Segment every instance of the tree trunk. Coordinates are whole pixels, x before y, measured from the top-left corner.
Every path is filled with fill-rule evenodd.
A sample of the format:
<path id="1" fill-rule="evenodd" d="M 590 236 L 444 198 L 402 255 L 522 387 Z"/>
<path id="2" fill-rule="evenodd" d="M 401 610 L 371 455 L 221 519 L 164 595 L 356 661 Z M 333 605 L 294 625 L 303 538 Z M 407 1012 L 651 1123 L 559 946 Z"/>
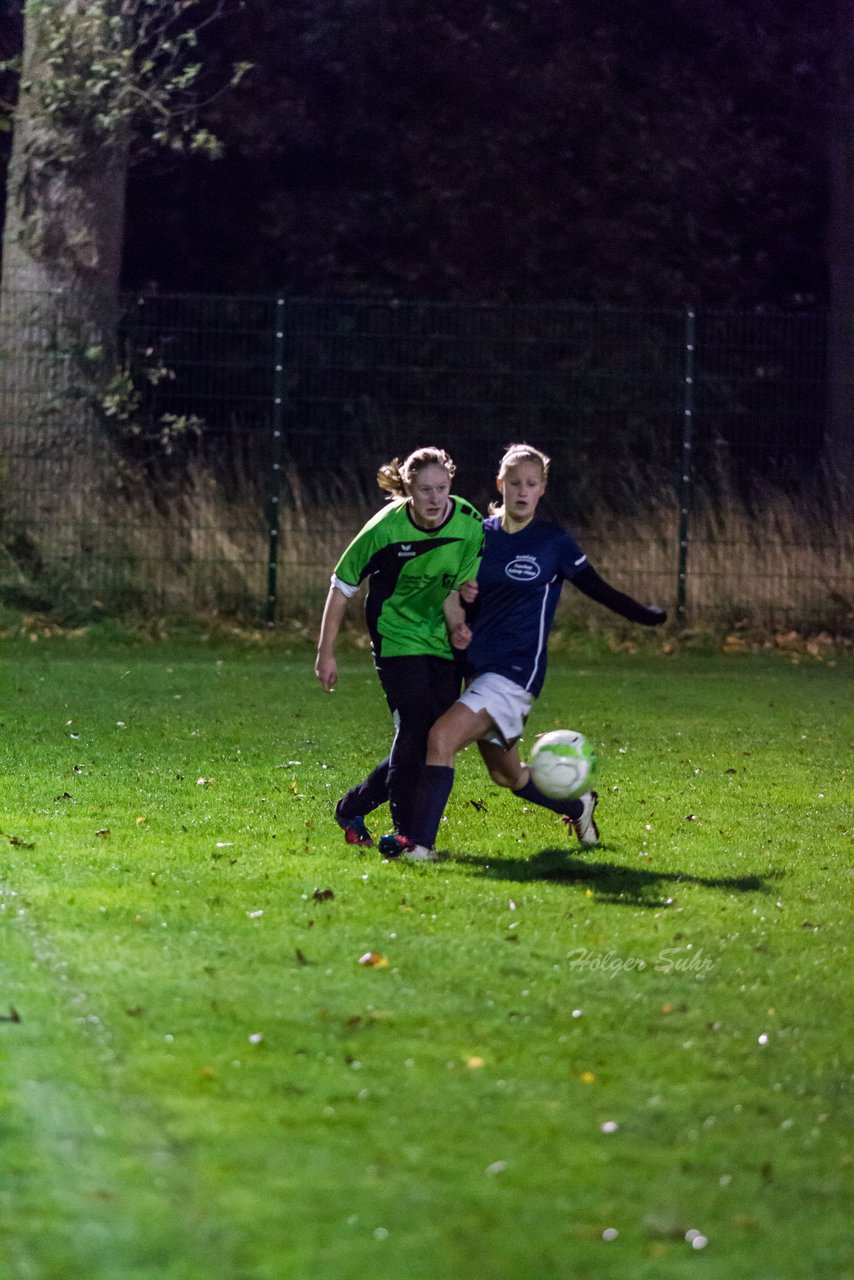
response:
<path id="1" fill-rule="evenodd" d="M 0 442 L 3 469 L 2 542 L 23 576 L 46 570 L 85 583 L 96 536 L 110 479 L 110 450 L 99 422 L 98 390 L 114 348 L 127 167 L 126 149 L 120 138 L 93 151 L 67 118 L 59 122 L 48 114 L 39 93 L 40 78 L 50 73 L 44 64 L 51 6 L 28 5 L 25 14 L 24 55 L 8 184 L 0 298 Z M 75 7 L 76 0 L 52 6 L 54 20 Z"/>

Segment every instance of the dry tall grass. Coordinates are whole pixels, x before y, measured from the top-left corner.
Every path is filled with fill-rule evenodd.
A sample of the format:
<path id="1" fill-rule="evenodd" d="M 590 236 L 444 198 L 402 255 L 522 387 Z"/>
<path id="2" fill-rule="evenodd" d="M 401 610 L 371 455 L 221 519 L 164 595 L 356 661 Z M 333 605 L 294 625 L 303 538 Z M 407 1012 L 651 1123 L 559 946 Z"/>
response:
<path id="1" fill-rule="evenodd" d="M 854 485 L 839 483 L 812 499 L 771 488 L 749 510 L 733 496 L 699 499 L 691 514 L 687 564 L 687 621 L 693 626 L 728 628 L 736 625 L 849 631 L 854 623 Z M 208 470 L 192 466 L 179 493 L 159 501 L 143 488 L 125 497 L 111 526 L 85 529 L 80 539 L 87 550 L 73 570 L 75 587 L 114 611 L 201 613 L 264 618 L 267 604 L 270 539 L 264 501 L 248 483 L 228 495 Z M 332 568 L 347 542 L 378 507 L 378 495 L 356 493 L 343 485 L 320 502 L 290 471 L 280 507 L 276 618 L 317 620 Z M 678 499 L 664 492 L 627 515 L 605 505 L 576 532 L 592 562 L 606 578 L 636 596 L 675 609 L 679 567 Z M 595 627 L 597 612 L 567 592 L 560 614 L 565 622 L 582 615 Z"/>
<path id="2" fill-rule="evenodd" d="M 716 497 L 700 497 L 689 517 L 686 575 L 686 613 L 690 624 L 729 626 L 739 623 L 760 627 L 851 628 L 854 614 L 854 485 L 839 483 L 821 499 L 770 487 L 748 510 L 729 490 Z M 679 564 L 679 508 L 676 499 L 652 501 L 644 513 L 626 518 L 605 510 L 583 534 L 583 546 L 605 577 L 638 595 L 673 607 L 677 597 Z"/>

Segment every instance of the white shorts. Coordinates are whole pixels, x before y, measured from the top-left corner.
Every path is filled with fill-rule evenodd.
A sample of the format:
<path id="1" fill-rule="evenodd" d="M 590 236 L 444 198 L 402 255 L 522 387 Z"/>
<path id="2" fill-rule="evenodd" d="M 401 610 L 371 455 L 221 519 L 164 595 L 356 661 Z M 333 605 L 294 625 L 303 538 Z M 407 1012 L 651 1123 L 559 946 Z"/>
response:
<path id="1" fill-rule="evenodd" d="M 476 677 L 462 694 L 459 700 L 475 713 L 486 709 L 498 730 L 498 735 L 486 735 L 484 739 L 506 748 L 521 736 L 534 700 L 531 694 L 509 679 L 499 674 L 488 672 Z"/>

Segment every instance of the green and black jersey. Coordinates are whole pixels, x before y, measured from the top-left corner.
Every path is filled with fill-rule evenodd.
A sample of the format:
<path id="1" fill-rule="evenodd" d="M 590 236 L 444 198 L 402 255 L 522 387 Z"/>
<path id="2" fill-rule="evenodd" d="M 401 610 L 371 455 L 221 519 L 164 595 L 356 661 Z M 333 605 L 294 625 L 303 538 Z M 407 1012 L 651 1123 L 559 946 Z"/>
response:
<path id="1" fill-rule="evenodd" d="M 367 577 L 366 617 L 375 658 L 422 655 L 453 657 L 442 607 L 447 595 L 477 574 L 483 547 L 482 516 L 467 501 L 451 496 L 449 517 L 438 527 L 426 530 L 413 523 L 409 499 L 396 500 L 373 517 L 355 537 L 334 569 L 333 584 L 350 596 Z"/>

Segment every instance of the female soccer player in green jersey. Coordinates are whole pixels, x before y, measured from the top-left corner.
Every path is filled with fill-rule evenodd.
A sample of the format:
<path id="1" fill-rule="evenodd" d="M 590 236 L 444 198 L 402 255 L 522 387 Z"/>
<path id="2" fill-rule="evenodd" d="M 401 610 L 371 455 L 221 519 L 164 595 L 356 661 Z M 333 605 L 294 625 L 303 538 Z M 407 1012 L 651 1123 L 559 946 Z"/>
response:
<path id="1" fill-rule="evenodd" d="M 392 496 L 389 505 L 368 521 L 344 552 L 333 573 L 321 624 L 315 671 L 325 691 L 332 692 L 338 676 L 334 647 L 349 600 L 367 578 L 366 617 L 376 669 L 394 720 L 395 734 L 390 755 L 337 803 L 336 818 L 350 844 L 373 844 L 363 817 L 388 798 L 396 831 L 407 831 L 412 803 L 424 763 L 427 739 L 432 723 L 454 703 L 460 692 L 460 670 L 454 660 L 451 636 L 465 622 L 457 588 L 476 576 L 483 548 L 482 517 L 470 504 L 449 492 L 456 465 L 444 450 L 431 447 L 416 450 L 400 464 L 396 459 L 379 469 L 377 483 Z"/>
<path id="2" fill-rule="evenodd" d="M 500 461 L 497 482 L 501 497 L 484 524 L 485 545 L 466 655 L 467 688 L 455 704 L 431 728 L 419 789 L 411 804 L 411 826 L 380 841 L 380 853 L 428 861 L 437 856 L 433 846 L 453 783 L 456 754 L 476 741 L 493 782 L 509 788 L 521 799 L 559 813 L 584 847 L 591 847 L 600 839 L 594 815 L 599 797 L 593 789 L 577 800 L 552 800 L 540 792 L 520 758 L 517 744 L 546 674 L 548 637 L 565 581 L 617 614 L 643 626 L 659 626 L 666 620 L 665 610 L 645 605 L 601 579 L 572 535 L 561 526 L 538 515 L 538 505 L 546 490 L 550 461 L 543 452 L 523 442 L 509 447 Z M 457 639 L 465 641 L 464 626 Z"/>

